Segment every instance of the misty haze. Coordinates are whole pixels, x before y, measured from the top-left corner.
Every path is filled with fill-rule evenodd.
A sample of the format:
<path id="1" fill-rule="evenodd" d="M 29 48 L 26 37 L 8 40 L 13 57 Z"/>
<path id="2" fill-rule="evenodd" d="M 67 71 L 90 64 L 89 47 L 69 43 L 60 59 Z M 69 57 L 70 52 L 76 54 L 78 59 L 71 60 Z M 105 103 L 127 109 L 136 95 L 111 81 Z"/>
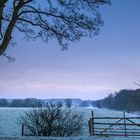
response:
<path id="1" fill-rule="evenodd" d="M 39 1 L 35 0 L 1 0 L 0 3 L 0 140 L 35 140 L 54 140 L 82 140 L 90 140 L 94 139 L 105 140 L 140 140 L 140 67 L 139 63 L 140 57 L 140 34 L 140 15 L 140 0 L 82 0 L 43 0 Z"/>

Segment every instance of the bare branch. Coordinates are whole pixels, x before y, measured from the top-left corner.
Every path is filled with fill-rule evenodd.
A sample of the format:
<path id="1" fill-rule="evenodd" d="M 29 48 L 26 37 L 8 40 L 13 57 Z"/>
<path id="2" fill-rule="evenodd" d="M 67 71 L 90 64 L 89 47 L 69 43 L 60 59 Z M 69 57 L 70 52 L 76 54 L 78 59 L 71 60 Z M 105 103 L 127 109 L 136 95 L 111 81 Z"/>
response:
<path id="1" fill-rule="evenodd" d="M 3 12 L 6 2 L 9 0 L 1 0 L 0 3 L 0 39 L 1 41 L 3 37 L 2 28 L 3 16 Z"/>
<path id="2" fill-rule="evenodd" d="M 47 42 L 49 39 L 53 38 L 57 39 L 57 40 L 64 50 L 70 42 L 74 42 L 78 41 L 82 37 L 88 36 L 93 36 L 98 34 L 100 30 L 100 27 L 103 26 L 103 21 L 99 12 L 98 11 L 99 6 L 102 5 L 106 4 L 110 4 L 110 0 L 58 0 L 54 1 L 48 0 L 41 2 L 43 1 L 31 0 L 10 0 L 13 2 L 12 3 L 9 7 L 7 3 L 5 3 L 9 0 L 7 0 L 0 1 L 0 44 L 0 56 L 4 53 L 8 46 L 13 34 L 13 30 L 16 29 L 19 31 L 24 33 L 26 38 L 33 40 L 38 39 L 36 38 L 41 38 L 42 40 Z M 7 12 L 3 12 L 4 8 L 5 5 L 6 7 Z"/>
<path id="3" fill-rule="evenodd" d="M 135 85 L 140 86 L 140 83 L 138 82 L 133 82 Z"/>

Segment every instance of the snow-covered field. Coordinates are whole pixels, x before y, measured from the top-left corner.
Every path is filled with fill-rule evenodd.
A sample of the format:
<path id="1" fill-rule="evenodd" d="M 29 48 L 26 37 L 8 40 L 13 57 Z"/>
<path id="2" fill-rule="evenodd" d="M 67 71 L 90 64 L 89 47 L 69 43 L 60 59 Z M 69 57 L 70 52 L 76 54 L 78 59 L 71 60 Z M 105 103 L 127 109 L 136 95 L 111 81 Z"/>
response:
<path id="1" fill-rule="evenodd" d="M 0 140 L 11 138 L 17 140 L 55 140 L 53 139 L 62 140 L 99 140 L 140 140 L 140 137 L 127 137 L 129 138 L 121 137 L 104 137 L 98 136 L 91 137 L 89 136 L 88 127 L 88 121 L 91 116 L 91 112 L 92 110 L 94 111 L 94 115 L 97 117 L 109 116 L 122 117 L 122 112 L 117 111 L 113 111 L 101 109 L 93 108 L 80 108 L 78 109 L 79 111 L 84 113 L 85 115 L 85 124 L 83 130 L 83 135 L 78 137 L 57 138 L 48 137 L 50 138 L 44 137 L 21 137 L 21 125 L 19 122 L 20 115 L 23 115 L 25 111 L 30 110 L 29 108 L 0 108 Z M 136 116 L 133 114 L 126 114 L 126 116 Z"/>

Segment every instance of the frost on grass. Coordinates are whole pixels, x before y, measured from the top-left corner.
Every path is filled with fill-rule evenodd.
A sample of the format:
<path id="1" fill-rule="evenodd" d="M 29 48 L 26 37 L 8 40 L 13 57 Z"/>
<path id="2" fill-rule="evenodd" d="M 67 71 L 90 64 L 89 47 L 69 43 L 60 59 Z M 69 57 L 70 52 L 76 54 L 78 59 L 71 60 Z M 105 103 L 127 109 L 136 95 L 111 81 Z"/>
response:
<path id="1" fill-rule="evenodd" d="M 89 137 L 88 126 L 88 121 L 91 116 L 91 112 L 93 109 L 95 117 L 99 117 L 112 116 L 120 117 L 122 116 L 122 112 L 109 110 L 93 108 L 76 108 L 77 112 L 82 112 L 85 114 L 84 117 L 84 124 L 81 136 L 67 137 L 48 137 L 42 137 L 44 136 L 38 137 L 21 137 L 21 125 L 19 124 L 17 124 L 18 118 L 19 120 L 20 115 L 23 115 L 25 111 L 29 111 L 33 109 L 26 108 L 22 109 L 24 108 L 1 108 L 0 111 L 0 140 L 2 140 L 2 136 L 4 140 L 4 137 L 8 137 L 13 138 L 14 136 L 15 140 L 94 140 L 92 139 L 97 140 L 140 140 L 140 137 L 103 137 L 98 136 L 100 137 L 93 136 L 95 137 Z M 125 114 L 128 116 L 136 116 L 138 115 L 129 114 Z"/>

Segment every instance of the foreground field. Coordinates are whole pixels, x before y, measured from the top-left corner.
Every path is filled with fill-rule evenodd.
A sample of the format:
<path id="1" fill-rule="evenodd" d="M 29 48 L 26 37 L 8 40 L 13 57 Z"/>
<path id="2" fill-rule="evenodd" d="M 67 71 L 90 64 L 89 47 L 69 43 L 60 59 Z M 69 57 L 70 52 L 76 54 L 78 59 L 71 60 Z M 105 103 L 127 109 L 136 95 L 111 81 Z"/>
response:
<path id="1" fill-rule="evenodd" d="M 0 140 L 8 139 L 23 140 L 56 140 L 93 140 L 113 140 L 140 140 L 140 137 L 127 137 L 129 138 L 121 137 L 99 137 L 101 136 L 95 137 L 97 136 L 91 137 L 89 136 L 88 127 L 88 121 L 91 116 L 91 112 L 92 110 L 94 111 L 94 115 L 98 117 L 98 116 L 102 117 L 100 116 L 122 116 L 122 112 L 116 111 L 112 111 L 100 109 L 94 108 L 78 108 L 78 111 L 83 112 L 85 115 L 85 124 L 83 130 L 83 135 L 81 136 L 76 137 L 58 138 L 48 137 L 50 138 L 44 137 L 21 137 L 21 125 L 19 122 L 20 115 L 23 115 L 25 111 L 29 111 L 31 109 L 29 108 L 0 108 Z M 136 115 L 129 114 L 125 114 L 128 116 L 134 116 Z"/>
<path id="2" fill-rule="evenodd" d="M 101 137 L 94 137 L 96 136 L 92 137 L 88 137 L 84 136 L 85 137 L 81 136 L 83 137 L 75 137 L 61 138 L 48 137 L 50 138 L 43 137 L 45 138 L 41 137 L 21 137 L 23 138 L 19 137 L 12 137 L 14 138 L 8 137 L 10 138 L 6 137 L 0 137 L 0 140 L 140 140 L 140 138 L 136 137 L 127 138 L 121 137 L 107 137 L 109 138 Z"/>

